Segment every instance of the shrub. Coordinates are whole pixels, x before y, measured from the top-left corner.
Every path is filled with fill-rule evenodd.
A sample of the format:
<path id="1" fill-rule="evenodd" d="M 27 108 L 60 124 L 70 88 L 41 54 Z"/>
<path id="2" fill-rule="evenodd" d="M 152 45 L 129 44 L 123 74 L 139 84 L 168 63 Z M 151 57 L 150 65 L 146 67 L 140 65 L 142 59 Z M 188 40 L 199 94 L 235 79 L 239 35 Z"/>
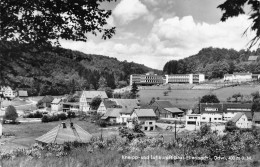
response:
<path id="1" fill-rule="evenodd" d="M 67 118 L 66 114 L 64 113 L 60 113 L 62 114 L 58 114 L 59 119 L 64 120 L 68 119 Z"/>
<path id="2" fill-rule="evenodd" d="M 69 115 L 66 117 L 71 118 L 75 118 L 76 116 L 75 112 L 69 111 L 67 114 Z"/>
<path id="3" fill-rule="evenodd" d="M 14 106 L 10 105 L 6 108 L 6 109 L 4 117 L 4 120 L 12 120 L 12 122 L 16 122 L 15 121 L 18 117 L 17 111 L 16 110 Z"/>
<path id="4" fill-rule="evenodd" d="M 49 120 L 49 117 L 46 115 L 43 116 L 41 121 L 45 123 L 47 122 L 51 122 Z"/>

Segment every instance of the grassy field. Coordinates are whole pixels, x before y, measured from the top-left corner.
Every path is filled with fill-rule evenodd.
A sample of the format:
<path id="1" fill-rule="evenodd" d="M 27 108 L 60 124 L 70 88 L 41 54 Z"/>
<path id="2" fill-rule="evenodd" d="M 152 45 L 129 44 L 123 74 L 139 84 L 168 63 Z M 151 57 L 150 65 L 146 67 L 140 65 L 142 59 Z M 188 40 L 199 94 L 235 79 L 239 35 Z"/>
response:
<path id="1" fill-rule="evenodd" d="M 1 146 L 1 149 L 11 149 L 15 147 L 27 147 L 35 143 L 35 138 L 36 138 L 46 133 L 50 130 L 58 125 L 62 122 L 70 123 L 69 122 L 69 120 L 64 120 L 66 121 L 61 121 L 45 123 L 38 122 L 32 123 L 23 123 L 15 125 L 11 124 L 4 124 L 3 127 L 3 133 L 8 134 L 15 135 L 7 139 L 5 138 L 0 139 L 0 144 L 2 141 L 2 143 L 8 140 L 5 144 Z M 74 118 L 76 119 L 72 119 L 72 121 L 80 126 L 88 132 L 92 134 L 94 136 L 100 136 L 101 134 L 101 130 L 98 126 L 94 124 L 89 121 L 79 121 L 78 118 Z M 105 127 L 102 131 L 102 135 L 105 137 L 109 137 L 114 135 L 118 135 L 118 132 L 116 128 L 112 129 L 113 128 L 106 129 Z"/>
<path id="2" fill-rule="evenodd" d="M 141 104 L 146 104 L 150 102 L 150 101 L 153 97 L 157 98 L 158 97 L 162 100 L 168 100 L 173 104 L 177 106 L 182 106 L 182 105 L 186 107 L 191 108 L 195 105 L 194 104 L 198 103 L 199 99 L 200 98 L 205 95 L 211 93 L 216 94 L 220 101 L 226 101 L 226 99 L 236 93 L 240 93 L 244 95 L 249 95 L 253 92 L 259 91 L 260 89 L 260 85 L 252 85 L 254 86 L 248 85 L 244 85 L 240 86 L 230 87 L 223 88 L 216 90 L 211 91 L 211 90 L 182 90 L 171 90 L 167 96 L 164 96 L 163 92 L 167 90 L 165 89 L 157 89 L 155 90 L 149 89 L 140 90 L 139 93 L 140 97 L 138 98 L 141 100 Z"/>

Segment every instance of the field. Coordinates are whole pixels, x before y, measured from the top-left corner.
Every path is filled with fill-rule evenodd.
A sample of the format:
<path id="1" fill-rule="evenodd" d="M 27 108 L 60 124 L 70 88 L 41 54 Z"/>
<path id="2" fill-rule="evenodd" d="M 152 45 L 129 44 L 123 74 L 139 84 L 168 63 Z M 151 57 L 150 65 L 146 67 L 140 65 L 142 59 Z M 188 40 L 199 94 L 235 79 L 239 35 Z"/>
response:
<path id="1" fill-rule="evenodd" d="M 226 99 L 236 93 L 240 93 L 244 95 L 249 95 L 253 92 L 259 91 L 260 89 L 260 85 L 240 85 L 242 86 L 228 87 L 215 90 L 194 90 L 190 89 L 184 90 L 180 90 L 172 89 L 167 96 L 164 96 L 163 92 L 168 90 L 166 89 L 143 89 L 139 91 L 139 95 L 140 95 L 139 99 L 141 100 L 141 104 L 146 104 L 150 102 L 150 101 L 153 97 L 157 98 L 158 97 L 162 100 L 167 100 L 171 101 L 172 104 L 178 106 L 183 106 L 186 108 L 191 108 L 195 105 L 194 104 L 198 103 L 199 99 L 200 98 L 205 95 L 211 93 L 216 94 L 220 101 L 226 101 Z"/>
<path id="2" fill-rule="evenodd" d="M 0 138 L 0 143 L 6 143 L 3 145 L 1 145 L 1 149 L 9 150 L 14 148 L 17 147 L 27 147 L 35 143 L 35 138 L 39 137 L 58 125 L 62 122 L 69 122 L 69 120 L 65 120 L 67 121 L 61 121 L 45 123 L 38 122 L 32 123 L 23 123 L 15 125 L 11 124 L 4 124 L 3 127 L 3 133 L 12 135 L 11 137 L 7 138 Z M 101 129 L 96 125 L 87 121 L 79 121 L 78 118 L 74 118 L 76 119 L 72 119 L 72 121 L 80 126 L 88 132 L 92 134 L 94 136 L 100 136 L 101 134 Z M 102 135 L 105 137 L 113 136 L 118 134 L 118 131 L 114 128 L 104 128 L 102 131 Z"/>

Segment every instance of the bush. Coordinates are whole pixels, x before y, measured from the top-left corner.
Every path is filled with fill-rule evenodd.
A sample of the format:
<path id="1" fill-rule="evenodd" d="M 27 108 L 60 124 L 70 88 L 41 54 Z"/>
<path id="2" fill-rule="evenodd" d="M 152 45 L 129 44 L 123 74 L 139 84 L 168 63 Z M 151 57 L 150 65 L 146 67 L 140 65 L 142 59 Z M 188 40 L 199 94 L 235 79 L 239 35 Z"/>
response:
<path id="1" fill-rule="evenodd" d="M 69 115 L 66 117 L 71 118 L 75 118 L 76 116 L 75 112 L 69 111 L 67 114 Z"/>
<path id="2" fill-rule="evenodd" d="M 45 123 L 47 122 L 51 122 L 49 120 L 49 117 L 46 115 L 43 116 L 41 121 Z"/>
<path id="3" fill-rule="evenodd" d="M 10 105 L 6 108 L 6 109 L 4 117 L 4 120 L 11 120 L 12 122 L 16 122 L 15 121 L 18 117 L 17 111 L 16 110 L 14 106 Z"/>
<path id="4" fill-rule="evenodd" d="M 66 114 L 64 113 L 62 113 L 58 115 L 59 119 L 64 120 L 68 119 L 67 118 Z"/>
<path id="5" fill-rule="evenodd" d="M 26 118 L 42 118 L 43 116 L 44 115 L 40 112 L 38 111 L 35 113 L 29 113 L 29 115 L 23 117 Z"/>

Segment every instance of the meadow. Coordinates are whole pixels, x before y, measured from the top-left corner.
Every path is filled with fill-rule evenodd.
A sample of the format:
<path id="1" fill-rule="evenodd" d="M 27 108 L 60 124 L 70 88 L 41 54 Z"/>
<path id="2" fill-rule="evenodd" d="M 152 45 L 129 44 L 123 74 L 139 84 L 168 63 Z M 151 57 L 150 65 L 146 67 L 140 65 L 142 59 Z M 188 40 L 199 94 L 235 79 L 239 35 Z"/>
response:
<path id="1" fill-rule="evenodd" d="M 155 97 L 155 98 L 159 97 L 160 100 L 168 100 L 174 105 L 178 107 L 182 106 L 185 108 L 193 108 L 194 105 L 199 102 L 199 99 L 203 96 L 211 93 L 216 94 L 220 101 L 226 101 L 226 99 L 236 93 L 240 93 L 244 95 L 249 95 L 252 93 L 260 90 L 260 85 L 239 85 L 241 86 L 227 87 L 215 90 L 200 90 L 186 89 L 180 90 L 172 88 L 171 92 L 170 90 L 167 96 L 165 96 L 163 92 L 168 91 L 166 86 L 165 89 L 156 89 L 156 87 L 152 87 L 155 89 L 146 89 L 141 89 L 138 94 L 140 95 L 139 100 L 140 98 L 141 104 L 145 104 L 149 103 L 152 98 Z"/>

